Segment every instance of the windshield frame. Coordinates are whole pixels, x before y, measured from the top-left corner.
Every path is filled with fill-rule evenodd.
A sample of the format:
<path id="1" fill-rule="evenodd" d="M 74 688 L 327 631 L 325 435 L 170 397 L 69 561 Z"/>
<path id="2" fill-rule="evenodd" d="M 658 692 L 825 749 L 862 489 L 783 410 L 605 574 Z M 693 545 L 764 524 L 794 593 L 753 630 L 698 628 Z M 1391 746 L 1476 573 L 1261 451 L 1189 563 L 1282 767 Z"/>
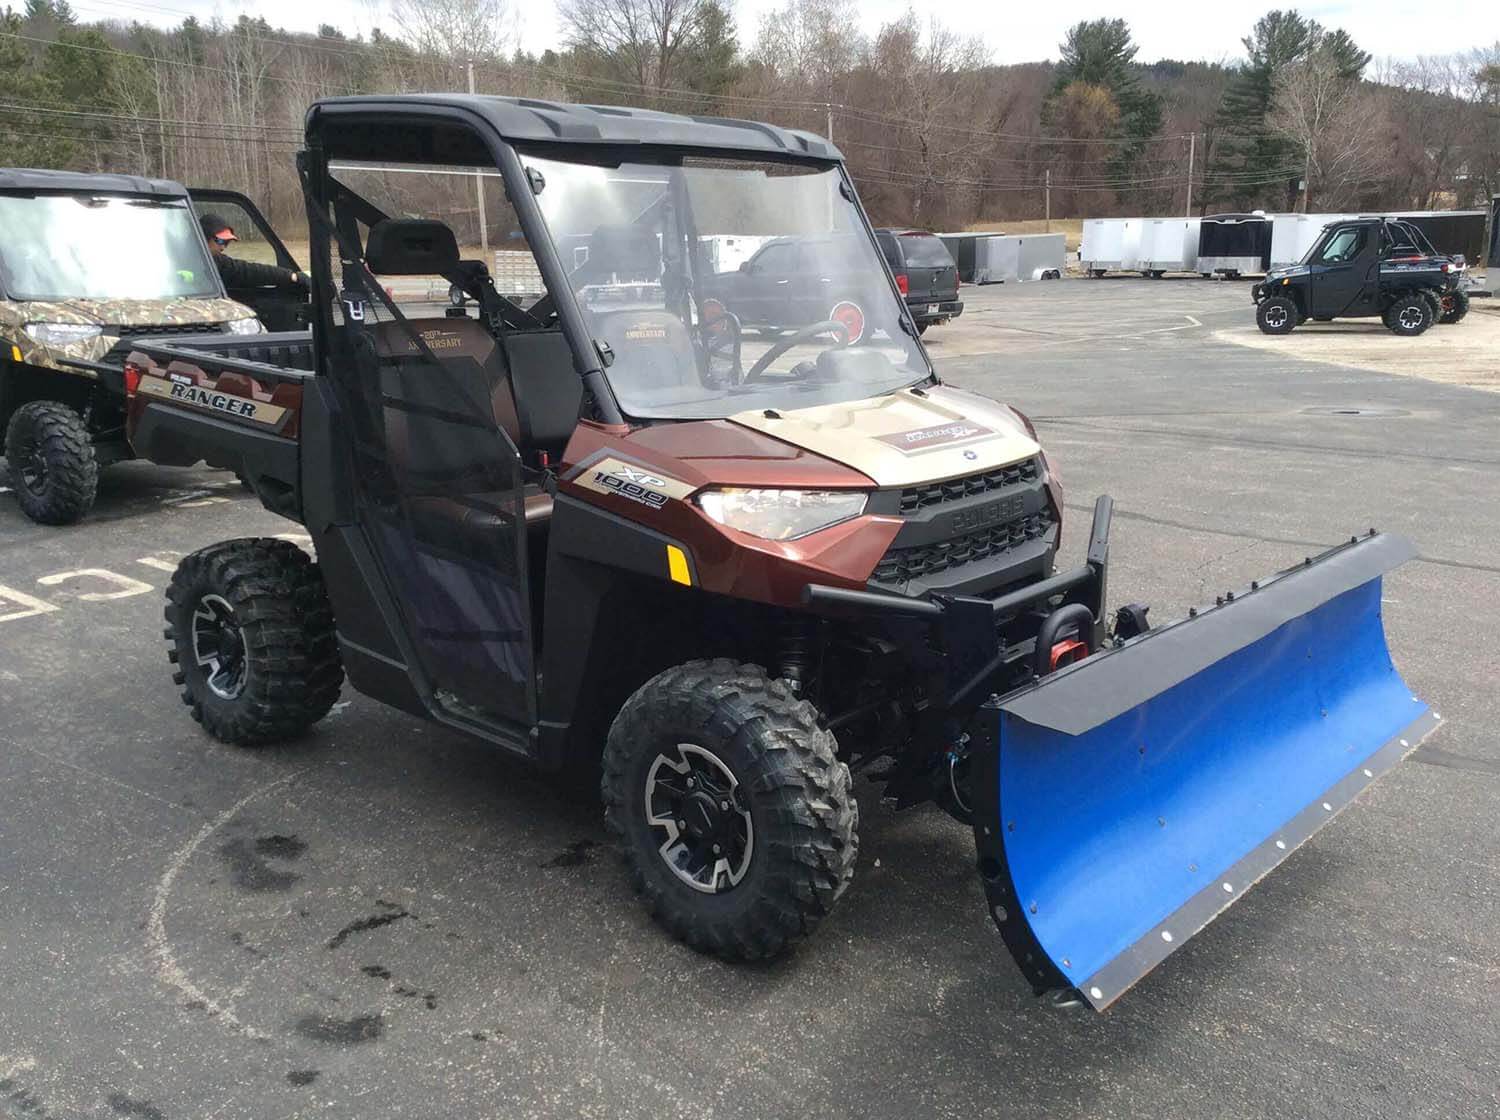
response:
<path id="1" fill-rule="evenodd" d="M 919 360 L 922 370 L 890 388 L 868 394 L 872 398 L 939 381 L 910 310 L 897 285 L 894 274 L 843 160 L 756 150 L 664 144 L 584 144 L 542 141 L 504 142 L 504 148 L 516 162 L 514 179 L 527 183 L 527 202 L 533 205 L 539 236 L 530 239 L 535 250 L 538 240 L 544 240 L 550 255 L 557 262 L 563 283 L 559 291 L 544 268 L 543 273 L 561 319 L 575 324 L 597 361 L 602 341 L 593 335 L 593 322 L 568 279 L 556 233 L 532 190 L 525 168 L 529 159 L 597 167 L 630 164 L 660 164 L 681 170 L 684 160 L 738 162 L 748 165 L 772 163 L 837 176 L 836 191 L 850 205 L 857 220 L 848 232 L 866 245 L 884 279 L 896 320 Z M 608 361 L 598 361 L 597 370 L 626 423 L 688 422 L 725 417 L 689 416 L 629 411 L 610 379 Z M 671 191 L 679 197 L 685 194 L 681 176 L 677 176 Z M 690 203 L 686 208 L 686 227 L 697 230 Z M 745 409 L 766 406 L 747 401 Z"/>
<path id="2" fill-rule="evenodd" d="M 4 253 L 0 250 L 0 289 L 7 300 L 19 303 L 56 303 L 77 301 L 110 302 L 133 300 L 155 302 L 168 302 L 178 300 L 227 299 L 223 282 L 198 222 L 188 194 L 166 194 L 105 189 L 84 191 L 69 189 L 27 189 L 0 191 L 0 198 L 14 198 L 28 201 L 59 198 L 101 198 L 142 201 L 170 206 L 175 209 L 178 203 L 186 214 L 193 237 L 201 252 L 209 292 L 172 296 L 94 296 L 75 293 L 41 294 L 22 294 L 12 287 Z"/>

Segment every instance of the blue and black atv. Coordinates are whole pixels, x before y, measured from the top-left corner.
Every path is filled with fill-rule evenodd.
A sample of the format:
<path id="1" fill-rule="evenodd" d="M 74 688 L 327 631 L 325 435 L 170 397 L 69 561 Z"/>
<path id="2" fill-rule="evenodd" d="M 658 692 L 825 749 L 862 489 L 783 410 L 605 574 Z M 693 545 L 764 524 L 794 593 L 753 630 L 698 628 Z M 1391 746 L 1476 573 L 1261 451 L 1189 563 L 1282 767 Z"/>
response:
<path id="1" fill-rule="evenodd" d="M 1264 334 L 1285 335 L 1306 321 L 1328 322 L 1336 318 L 1378 317 L 1397 335 L 1416 336 L 1426 331 L 1434 322 L 1456 323 L 1467 314 L 1469 303 L 1463 260 L 1439 254 L 1418 228 L 1402 219 L 1371 217 L 1331 222 L 1299 264 L 1271 271 L 1253 290 L 1257 324 Z"/>

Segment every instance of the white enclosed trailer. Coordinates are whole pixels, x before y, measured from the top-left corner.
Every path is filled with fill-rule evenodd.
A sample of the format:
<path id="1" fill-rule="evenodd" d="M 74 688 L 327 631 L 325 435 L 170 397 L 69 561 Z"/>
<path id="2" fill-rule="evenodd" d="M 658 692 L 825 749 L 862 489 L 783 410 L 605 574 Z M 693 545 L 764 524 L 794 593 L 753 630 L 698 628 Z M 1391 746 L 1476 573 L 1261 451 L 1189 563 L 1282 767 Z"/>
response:
<path id="1" fill-rule="evenodd" d="M 1144 219 L 1136 218 L 1086 219 L 1083 226 L 1079 258 L 1080 266 L 1093 276 L 1100 276 L 1109 271 L 1133 270 L 1137 268 L 1141 231 Z"/>
<path id="2" fill-rule="evenodd" d="M 1276 268 L 1299 263 L 1321 234 L 1324 227 L 1330 223 L 1346 219 L 1354 215 L 1334 213 L 1313 214 L 1280 214 L 1270 215 L 1272 231 L 1271 236 L 1270 267 Z"/>
<path id="3" fill-rule="evenodd" d="M 1155 218 L 1143 220 L 1137 264 L 1143 274 L 1158 276 L 1170 271 L 1196 271 L 1200 230 L 1200 220 L 1195 218 Z"/>

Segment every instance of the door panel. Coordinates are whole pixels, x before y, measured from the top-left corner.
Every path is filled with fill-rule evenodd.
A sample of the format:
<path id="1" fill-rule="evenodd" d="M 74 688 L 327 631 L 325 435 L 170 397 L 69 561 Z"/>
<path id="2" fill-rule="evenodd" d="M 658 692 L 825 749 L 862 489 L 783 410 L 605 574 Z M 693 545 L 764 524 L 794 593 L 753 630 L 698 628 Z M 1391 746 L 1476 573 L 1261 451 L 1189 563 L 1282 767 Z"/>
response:
<path id="1" fill-rule="evenodd" d="M 1369 227 L 1337 231 L 1325 245 L 1317 260 L 1310 264 L 1310 315 L 1334 317 L 1357 311 L 1369 285 L 1377 282 L 1378 264 L 1378 242 Z"/>
<path id="2" fill-rule="evenodd" d="M 188 192 L 197 217 L 211 212 L 224 219 L 238 237 L 234 255 L 263 263 L 272 263 L 292 271 L 303 271 L 264 216 L 249 198 L 237 192 L 217 189 L 193 188 Z M 250 307 L 269 331 L 286 331 L 306 329 L 310 321 L 307 295 L 272 287 L 248 288 L 225 288 L 229 297 Z"/>

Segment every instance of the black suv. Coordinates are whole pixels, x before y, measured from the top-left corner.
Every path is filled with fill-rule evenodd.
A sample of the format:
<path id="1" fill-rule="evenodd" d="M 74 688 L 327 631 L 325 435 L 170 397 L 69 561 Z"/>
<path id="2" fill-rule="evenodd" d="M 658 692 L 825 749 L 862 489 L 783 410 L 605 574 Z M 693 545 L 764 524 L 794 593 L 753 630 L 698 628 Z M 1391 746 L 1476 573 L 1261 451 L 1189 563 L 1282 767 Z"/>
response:
<path id="1" fill-rule="evenodd" d="M 945 322 L 962 314 L 963 304 L 959 299 L 959 280 L 956 264 L 943 242 L 930 232 L 915 230 L 877 229 L 876 234 L 878 243 L 888 262 L 920 332 L 924 332 L 929 325 Z"/>

